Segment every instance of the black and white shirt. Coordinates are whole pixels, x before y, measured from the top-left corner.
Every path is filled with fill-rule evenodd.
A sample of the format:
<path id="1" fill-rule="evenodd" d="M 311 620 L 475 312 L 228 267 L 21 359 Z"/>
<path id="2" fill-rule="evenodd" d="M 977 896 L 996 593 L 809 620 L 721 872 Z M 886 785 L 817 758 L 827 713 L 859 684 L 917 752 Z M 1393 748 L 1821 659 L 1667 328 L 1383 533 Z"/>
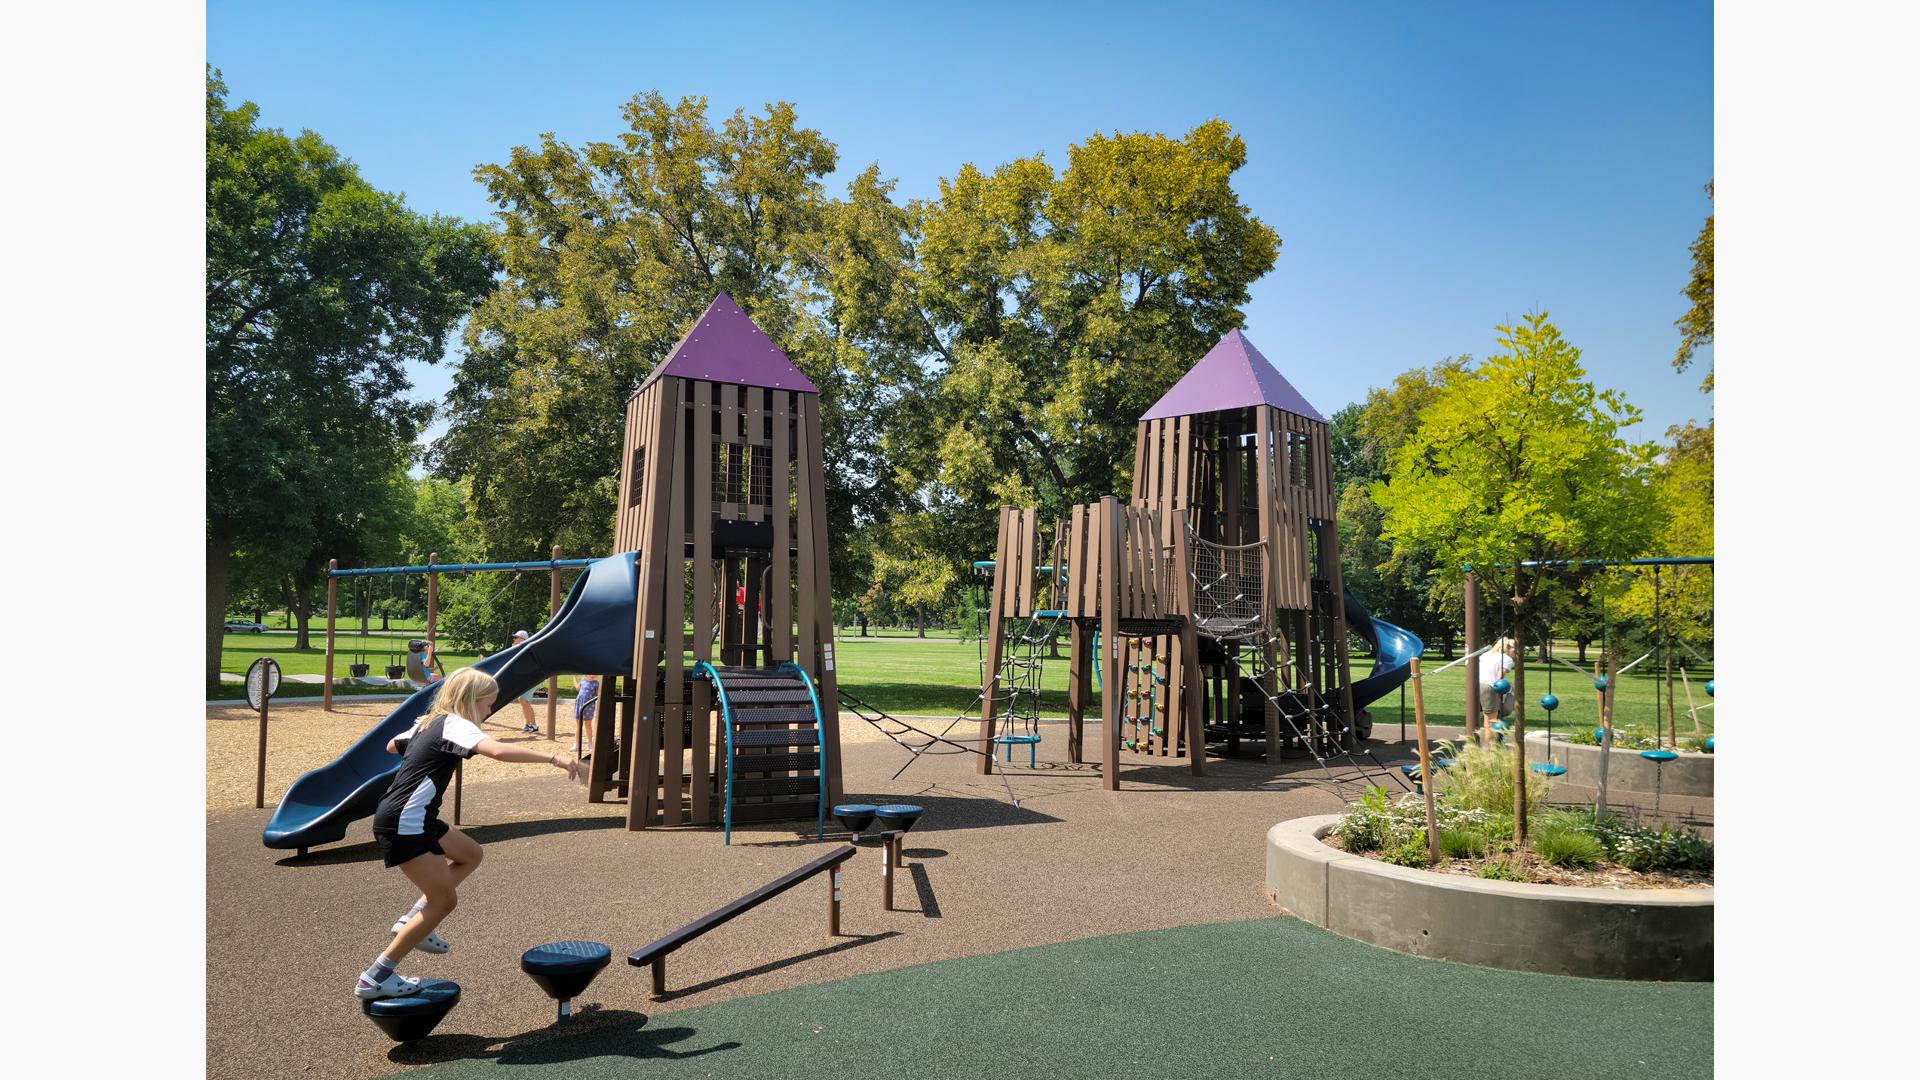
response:
<path id="1" fill-rule="evenodd" d="M 459 761 L 471 757 L 475 748 L 486 736 L 474 723 L 456 715 L 443 714 L 393 740 L 404 760 L 374 814 L 373 829 L 405 835 L 421 835 L 429 822 L 437 819 L 439 807 Z"/>

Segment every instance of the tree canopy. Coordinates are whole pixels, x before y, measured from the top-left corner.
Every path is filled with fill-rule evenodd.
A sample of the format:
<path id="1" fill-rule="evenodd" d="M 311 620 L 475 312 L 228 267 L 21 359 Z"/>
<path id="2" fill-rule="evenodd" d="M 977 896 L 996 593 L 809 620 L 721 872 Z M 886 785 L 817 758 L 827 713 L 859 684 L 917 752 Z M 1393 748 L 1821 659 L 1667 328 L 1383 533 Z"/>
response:
<path id="1" fill-rule="evenodd" d="M 310 130 L 295 136 L 258 126 L 258 108 L 249 102 L 230 109 L 219 73 L 209 71 L 206 84 L 207 682 L 217 686 L 220 634 L 232 561 L 237 552 L 309 581 L 331 554 L 351 558 L 374 530 L 369 525 L 394 501 L 393 477 L 406 463 L 431 406 L 409 400 L 404 365 L 408 360 L 437 361 L 456 322 L 493 286 L 485 229 L 446 217 L 414 214 L 398 196 L 373 189 L 350 161 Z"/>
<path id="2" fill-rule="evenodd" d="M 1676 371 L 1685 371 L 1694 359 L 1697 350 L 1702 347 L 1711 347 L 1714 339 L 1714 217 L 1710 212 L 1699 234 L 1689 247 L 1692 258 L 1691 276 L 1683 292 L 1689 302 L 1689 309 L 1674 323 L 1681 331 L 1682 341 L 1673 362 Z M 1714 374 L 1709 369 L 1700 387 L 1703 393 L 1714 389 Z M 1713 186 L 1711 182 L 1705 187 L 1709 200 L 1713 198 Z"/>
<path id="3" fill-rule="evenodd" d="M 1640 416 L 1618 391 L 1598 390 L 1586 379 L 1579 352 L 1541 312 L 1498 330 L 1500 350 L 1477 367 L 1446 370 L 1437 392 L 1417 413 L 1417 424 L 1394 455 L 1390 479 L 1373 485 L 1372 496 L 1384 511 L 1383 536 L 1426 546 L 1440 554 L 1439 577 L 1457 583 L 1467 567 L 1512 600 L 1516 628 L 1533 615 L 1539 598 L 1531 591 L 1544 575 L 1524 569 L 1524 562 L 1576 558 L 1626 558 L 1646 550 L 1661 522 L 1652 482 L 1653 446 L 1626 442 L 1619 431 Z M 1526 826 L 1524 755 L 1515 754 L 1516 840 L 1525 840 Z M 1524 664 L 1515 665 L 1513 679 L 1520 702 L 1512 716 L 1513 740 L 1524 739 Z"/>

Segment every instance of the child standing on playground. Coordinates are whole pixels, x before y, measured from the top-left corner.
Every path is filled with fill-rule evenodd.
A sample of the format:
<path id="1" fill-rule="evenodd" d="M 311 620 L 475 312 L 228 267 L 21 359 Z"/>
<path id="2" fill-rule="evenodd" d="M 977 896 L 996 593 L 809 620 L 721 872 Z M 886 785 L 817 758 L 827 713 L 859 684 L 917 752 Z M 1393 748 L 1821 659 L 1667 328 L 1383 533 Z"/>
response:
<path id="1" fill-rule="evenodd" d="M 576 739 L 572 748 L 573 753 L 590 757 L 594 730 L 594 722 L 599 690 L 599 677 L 591 675 L 577 675 L 575 679 L 576 695 L 573 712 L 576 723 Z"/>
<path id="2" fill-rule="evenodd" d="M 1504 694 L 1494 690 L 1494 683 L 1510 676 L 1515 664 L 1517 645 L 1512 637 L 1502 637 L 1495 642 L 1479 662 L 1479 696 L 1483 743 L 1490 741 L 1493 722 L 1512 714 L 1516 697 L 1510 688 Z"/>
<path id="3" fill-rule="evenodd" d="M 419 980 L 398 975 L 394 967 L 413 949 L 445 954 L 451 946 L 433 931 L 456 906 L 456 889 L 482 862 L 481 845 L 437 816 L 445 792 L 459 762 L 476 754 L 509 762 L 547 762 L 577 778 L 579 762 L 485 737 L 478 726 L 492 711 L 499 688 L 491 675 L 466 667 L 443 681 L 433 711 L 424 712 L 414 728 L 390 741 L 386 749 L 404 758 L 373 818 L 373 833 L 387 868 L 397 867 L 420 891 L 420 898 L 392 927 L 394 938 L 384 952 L 360 975 L 353 992 L 360 1000 L 402 996 L 418 992 Z"/>

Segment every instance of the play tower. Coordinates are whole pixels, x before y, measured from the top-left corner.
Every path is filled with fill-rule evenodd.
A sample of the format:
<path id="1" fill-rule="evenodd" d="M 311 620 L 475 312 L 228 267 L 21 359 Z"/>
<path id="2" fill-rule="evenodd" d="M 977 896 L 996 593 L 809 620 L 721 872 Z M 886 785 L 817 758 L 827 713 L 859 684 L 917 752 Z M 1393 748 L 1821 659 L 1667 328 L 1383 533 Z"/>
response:
<path id="1" fill-rule="evenodd" d="M 1118 751 L 1188 758 L 1191 772 L 1202 772 L 1208 733 L 1227 739 L 1263 738 L 1269 762 L 1290 742 L 1316 752 L 1354 748 L 1354 714 L 1327 422 L 1237 329 L 1230 332 L 1139 419 L 1131 498 L 1074 506 L 1043 544 L 1035 510 L 1002 507 L 983 679 L 982 772 L 992 769 L 991 745 L 1010 738 L 996 730 L 995 713 L 1007 701 L 1009 621 L 1066 620 L 1071 644 L 1068 708 L 1070 757 L 1081 761 L 1083 716 L 1097 673 L 1103 701 L 1105 785 L 1118 788 Z"/>
<path id="2" fill-rule="evenodd" d="M 627 793 L 629 827 L 736 822 L 818 817 L 840 789 L 837 701 L 818 390 L 727 294 L 722 293 L 628 401 L 613 549 L 637 552 L 638 587 L 632 669 L 604 692 L 588 794 L 597 802 L 613 787 Z"/>

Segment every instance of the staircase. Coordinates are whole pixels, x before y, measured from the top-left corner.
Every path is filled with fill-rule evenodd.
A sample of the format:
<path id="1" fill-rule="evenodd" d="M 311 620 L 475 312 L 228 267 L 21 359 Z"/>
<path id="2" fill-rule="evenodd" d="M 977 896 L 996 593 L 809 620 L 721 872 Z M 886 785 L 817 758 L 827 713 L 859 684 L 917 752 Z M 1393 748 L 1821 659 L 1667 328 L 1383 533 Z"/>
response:
<path id="1" fill-rule="evenodd" d="M 733 824 L 814 817 L 823 839 L 826 807 L 824 748 L 821 741 L 822 720 L 816 689 L 805 671 L 791 662 L 776 668 L 725 667 L 703 662 L 696 664 L 692 676 L 712 681 L 726 739 L 723 809 L 725 840 L 730 845 Z"/>

